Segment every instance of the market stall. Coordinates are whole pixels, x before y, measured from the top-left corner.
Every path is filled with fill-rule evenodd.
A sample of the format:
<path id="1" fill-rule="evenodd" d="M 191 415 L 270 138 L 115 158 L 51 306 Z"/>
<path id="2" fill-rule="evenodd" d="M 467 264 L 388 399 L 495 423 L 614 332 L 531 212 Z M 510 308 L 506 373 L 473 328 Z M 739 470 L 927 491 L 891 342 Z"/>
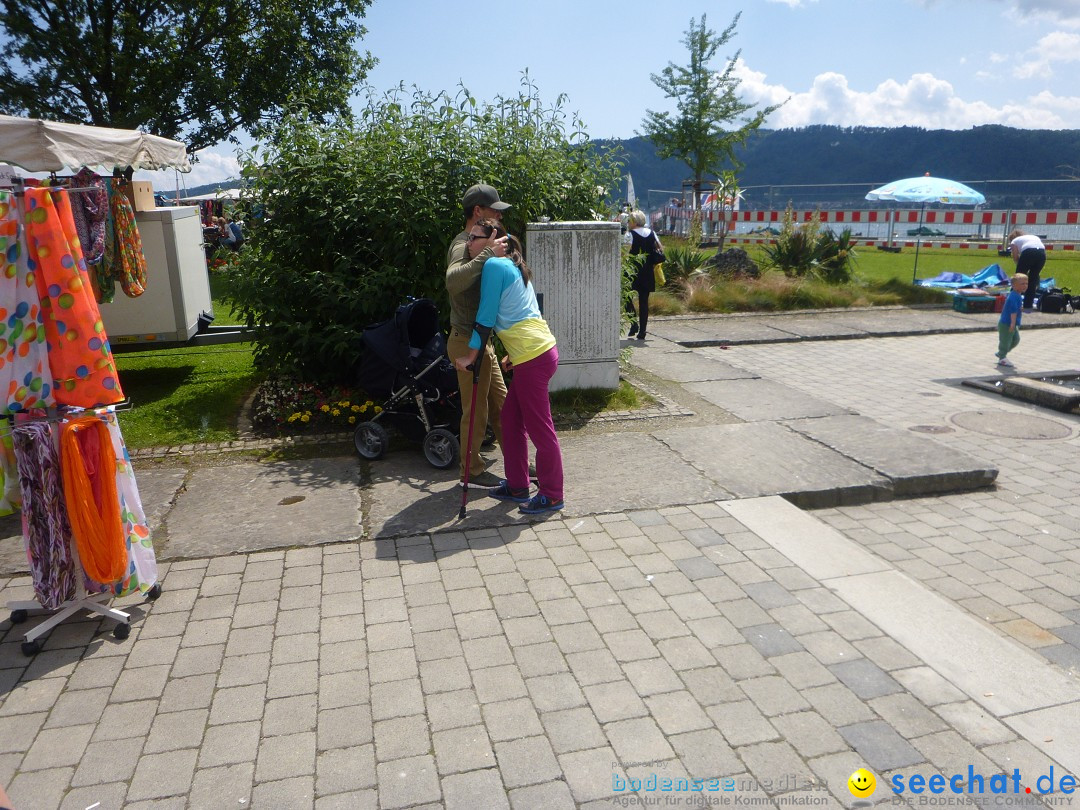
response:
<path id="1" fill-rule="evenodd" d="M 190 206 L 155 207 L 150 183 L 126 183 L 117 179 L 131 201 L 145 269 L 145 284 L 136 296 L 125 286 L 122 294 L 100 297 L 101 317 L 114 345 L 185 342 L 212 319 L 212 305 L 199 212 Z M 100 169 L 108 173 L 173 168 L 187 173 L 191 168 L 184 143 L 136 131 L 78 125 L 0 115 L 0 161 L 28 172 L 60 172 L 65 170 Z"/>

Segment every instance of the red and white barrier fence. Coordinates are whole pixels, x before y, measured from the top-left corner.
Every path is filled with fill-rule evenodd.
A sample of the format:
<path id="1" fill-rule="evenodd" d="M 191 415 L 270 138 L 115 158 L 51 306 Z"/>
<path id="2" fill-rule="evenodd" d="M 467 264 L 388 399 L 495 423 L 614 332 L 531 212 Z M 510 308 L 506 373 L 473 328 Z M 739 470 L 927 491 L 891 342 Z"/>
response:
<path id="1" fill-rule="evenodd" d="M 804 223 L 816 219 L 823 224 L 838 225 L 855 230 L 861 225 L 880 228 L 885 232 L 878 236 L 859 234 L 852 240 L 861 245 L 915 247 L 917 242 L 926 246 L 961 249 L 995 250 L 1004 245 L 1005 234 L 1018 227 L 1030 231 L 1043 227 L 1059 230 L 1061 238 L 1043 237 L 1048 250 L 1080 250 L 1080 210 L 979 210 L 941 209 L 925 210 L 912 209 L 814 210 L 793 211 L 795 223 Z M 780 227 L 784 219 L 784 210 L 746 210 L 731 212 L 701 210 L 706 236 L 726 226 L 725 244 L 767 244 L 773 240 L 769 234 L 738 234 L 738 224 L 750 224 L 762 227 Z M 919 240 L 910 235 L 889 237 L 896 226 L 920 226 L 924 227 L 944 226 L 976 228 L 982 234 L 928 235 Z M 671 231 L 682 231 L 693 213 L 690 209 L 672 206 L 661 209 L 659 216 Z"/>

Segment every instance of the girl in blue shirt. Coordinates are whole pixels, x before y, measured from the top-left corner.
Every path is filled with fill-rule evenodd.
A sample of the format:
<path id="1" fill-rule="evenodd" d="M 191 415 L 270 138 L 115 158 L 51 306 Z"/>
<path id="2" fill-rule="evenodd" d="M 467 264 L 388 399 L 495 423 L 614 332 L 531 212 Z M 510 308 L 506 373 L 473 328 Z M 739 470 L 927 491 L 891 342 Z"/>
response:
<path id="1" fill-rule="evenodd" d="M 491 330 L 496 332 L 508 353 L 502 368 L 515 372 L 501 412 L 504 463 L 507 477 L 490 493 L 496 498 L 518 502 L 523 513 L 532 514 L 556 511 L 563 508 L 563 469 L 560 446 L 552 420 L 548 387 L 558 363 L 556 340 L 541 315 L 531 280 L 531 271 L 523 260 L 520 242 L 512 235 L 507 238 L 510 249 L 506 258 L 490 258 L 484 263 L 481 279 L 481 294 L 476 323 L 469 345 L 470 352 L 454 361 L 459 370 L 465 371 L 475 361 Z M 476 257 L 495 240 L 507 235 L 501 224 L 493 220 L 480 220 L 470 231 L 467 245 L 470 257 Z M 535 445 L 538 494 L 530 498 L 528 462 L 528 439 Z"/>

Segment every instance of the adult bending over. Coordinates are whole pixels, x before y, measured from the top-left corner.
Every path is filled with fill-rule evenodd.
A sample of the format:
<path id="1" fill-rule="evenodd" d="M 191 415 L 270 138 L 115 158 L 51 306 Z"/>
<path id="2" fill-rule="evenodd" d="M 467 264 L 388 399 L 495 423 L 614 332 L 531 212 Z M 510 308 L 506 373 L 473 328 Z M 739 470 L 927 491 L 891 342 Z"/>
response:
<path id="1" fill-rule="evenodd" d="M 482 268 L 480 301 L 468 354 L 455 360 L 458 371 L 464 373 L 478 356 L 493 328 L 508 353 L 502 368 L 515 371 L 501 412 L 502 444 L 506 477 L 491 493 L 493 497 L 521 503 L 520 511 L 529 515 L 563 509 L 563 470 L 561 449 L 552 420 L 548 387 L 558 363 L 556 340 L 541 315 L 531 280 L 531 272 L 522 256 L 521 243 L 494 220 L 480 220 L 470 230 L 469 253 L 474 257 L 481 255 L 493 241 L 507 236 L 510 248 L 507 258 L 487 258 Z M 538 493 L 530 499 L 528 460 L 528 439 L 535 445 Z"/>
<path id="2" fill-rule="evenodd" d="M 1016 273 L 1026 275 L 1028 279 L 1028 285 L 1023 297 L 1023 309 L 1030 312 L 1033 308 L 1034 297 L 1038 294 L 1040 275 L 1046 261 L 1046 253 L 1044 245 L 1038 236 L 1028 234 L 1019 228 L 1010 233 L 1010 253 L 1016 265 Z"/>
<path id="3" fill-rule="evenodd" d="M 649 314 L 648 303 L 649 295 L 656 290 L 655 284 L 654 267 L 663 261 L 663 248 L 656 233 L 646 226 L 647 218 L 643 211 L 635 209 L 630 216 L 631 232 L 631 242 L 630 255 L 644 254 L 645 257 L 632 283 L 632 287 L 638 294 L 639 306 L 636 320 L 632 299 L 628 299 L 626 307 L 631 316 L 632 320 L 628 335 L 645 341 Z"/>

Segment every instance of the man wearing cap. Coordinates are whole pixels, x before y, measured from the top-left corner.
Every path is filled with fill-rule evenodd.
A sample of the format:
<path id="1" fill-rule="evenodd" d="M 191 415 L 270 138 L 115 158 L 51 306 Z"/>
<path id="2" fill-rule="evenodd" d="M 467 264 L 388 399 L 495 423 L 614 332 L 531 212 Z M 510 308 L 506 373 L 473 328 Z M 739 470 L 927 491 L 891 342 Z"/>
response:
<path id="1" fill-rule="evenodd" d="M 451 331 L 446 350 L 451 361 L 471 353 L 468 344 L 473 331 L 480 299 L 480 282 L 483 265 L 488 258 L 506 256 L 507 238 L 497 239 L 470 261 L 467 245 L 471 229 L 480 219 L 493 219 L 501 221 L 503 212 L 512 206 L 500 200 L 497 190 L 489 185 L 479 184 L 469 188 L 462 199 L 466 224 L 464 230 L 455 237 L 449 246 L 447 258 L 446 285 L 451 307 Z M 497 486 L 500 480 L 485 471 L 485 464 L 478 451 L 478 437 L 483 437 L 487 424 L 491 427 L 501 448 L 502 441 L 500 414 L 507 391 L 492 344 L 486 343 L 477 386 L 472 462 L 468 481 L 479 486 Z M 472 372 L 457 372 L 462 405 L 460 474 L 464 480 L 473 382 Z"/>

